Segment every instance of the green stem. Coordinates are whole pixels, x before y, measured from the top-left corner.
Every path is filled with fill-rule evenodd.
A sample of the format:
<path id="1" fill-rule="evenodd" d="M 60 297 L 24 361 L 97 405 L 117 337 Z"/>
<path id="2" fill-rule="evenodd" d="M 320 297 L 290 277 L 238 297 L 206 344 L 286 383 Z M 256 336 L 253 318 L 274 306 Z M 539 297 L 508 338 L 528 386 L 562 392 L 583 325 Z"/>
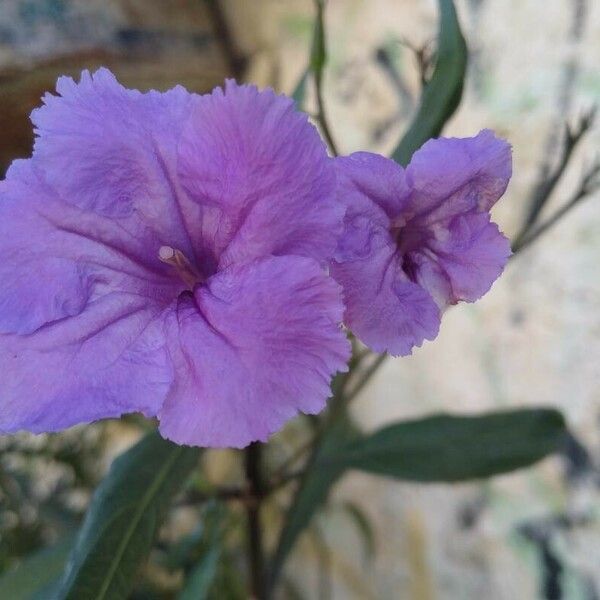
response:
<path id="1" fill-rule="evenodd" d="M 373 377 L 388 357 L 388 354 L 384 353 L 379 355 L 365 371 L 362 377 L 352 389 L 348 391 L 344 399 L 347 404 L 354 399 Z"/>
<path id="2" fill-rule="evenodd" d="M 326 38 L 326 33 L 324 23 L 324 0 L 315 0 L 316 14 L 312 48 L 311 53 L 311 70 L 314 78 L 316 99 L 317 103 L 317 112 L 316 117 L 324 138 L 330 149 L 333 156 L 338 156 L 339 153 L 328 123 L 322 89 L 323 71 L 325 65 L 327 61 Z"/>

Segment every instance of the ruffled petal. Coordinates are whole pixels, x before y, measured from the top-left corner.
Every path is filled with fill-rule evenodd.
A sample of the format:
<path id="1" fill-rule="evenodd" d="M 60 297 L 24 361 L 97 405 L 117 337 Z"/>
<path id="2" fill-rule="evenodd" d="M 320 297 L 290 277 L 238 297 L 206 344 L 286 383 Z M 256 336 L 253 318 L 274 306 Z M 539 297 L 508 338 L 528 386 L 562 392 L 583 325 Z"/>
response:
<path id="1" fill-rule="evenodd" d="M 489 210 L 504 193 L 511 175 L 511 152 L 509 144 L 498 138 L 488 129 L 471 138 L 442 138 L 429 141 L 416 153 L 407 170 L 407 177 L 413 188 L 410 200 L 404 212 L 405 227 L 402 232 L 412 245 L 405 258 L 405 264 L 415 280 L 429 291 L 441 308 L 461 300 L 474 301 L 483 295 L 501 273 L 510 254 L 509 242 L 490 221 Z"/>
<path id="2" fill-rule="evenodd" d="M 473 213 L 454 217 L 450 222 L 443 236 L 432 241 L 428 245 L 433 254 L 428 253 L 428 260 L 437 264 L 438 277 L 445 278 L 448 283 L 447 303 L 455 303 L 459 301 L 475 301 L 485 294 L 502 272 L 511 254 L 510 242 L 499 230 L 496 224 L 492 223 L 488 213 Z M 432 284 L 420 277 L 420 281 L 427 289 Z"/>
<path id="3" fill-rule="evenodd" d="M 33 111 L 32 118 L 37 136 L 34 147 L 33 158 L 48 184 L 64 202 L 88 212 L 118 220 L 120 226 L 134 236 L 147 229 L 153 230 L 164 243 L 178 248 L 189 257 L 202 252 L 202 244 L 194 235 L 201 218 L 197 205 L 188 198 L 178 182 L 176 170 L 176 150 L 182 128 L 196 97 L 179 86 L 163 94 L 153 91 L 146 93 L 123 88 L 108 69 L 100 69 L 93 74 L 84 70 L 78 83 L 69 77 L 60 77 L 56 86 L 58 95 L 45 94 L 43 107 Z M 149 251 L 156 253 L 159 248 L 151 247 Z"/>
<path id="4" fill-rule="evenodd" d="M 407 181 L 404 169 L 393 160 L 374 153 L 366 152 L 357 152 L 348 156 L 335 158 L 336 176 L 336 192 L 339 199 L 343 204 L 348 204 L 353 196 L 359 194 L 370 199 L 374 203 L 392 220 L 400 214 L 408 202 L 411 191 Z"/>
<path id="5" fill-rule="evenodd" d="M 340 198 L 347 206 L 344 232 L 339 241 L 335 258 L 331 265 L 331 275 L 342 285 L 346 309 L 343 321 L 366 345 L 378 352 L 387 351 L 394 355 L 409 355 L 414 346 L 420 346 L 425 339 L 434 339 L 438 333 L 440 319 L 439 310 L 428 292 L 409 280 L 402 268 L 402 257 L 390 233 L 390 219 L 381 207 L 372 201 L 363 187 L 348 185 L 340 189 Z"/>
<path id="6" fill-rule="evenodd" d="M 223 268 L 264 256 L 292 254 L 313 258 L 323 263 L 329 260 L 335 247 L 336 234 L 341 230 L 342 209 L 334 199 L 335 177 L 331 160 L 327 156 L 325 146 L 314 127 L 308 123 L 306 115 L 295 110 L 293 101 L 270 90 L 260 91 L 255 87 L 228 81 L 224 91 L 218 87 L 212 94 L 204 96 L 196 103 L 183 135 L 179 155 L 180 174 L 187 190 L 200 205 L 218 208 L 220 212 L 219 223 L 213 226 L 212 237 Z"/>
<path id="7" fill-rule="evenodd" d="M 505 141 L 496 137 L 491 130 L 483 130 L 477 136 L 470 138 L 441 138 L 429 140 L 414 155 L 406 171 L 406 177 L 412 189 L 411 199 L 406 208 L 405 219 L 420 217 L 420 222 L 431 223 L 470 211 L 487 212 L 504 193 L 512 173 L 511 152 L 510 145 Z"/>
<path id="8" fill-rule="evenodd" d="M 34 161 L 15 161 L 0 189 L 0 254 L 4 258 L 0 263 L 0 333 L 30 334 L 45 325 L 80 314 L 88 304 L 108 294 L 124 291 L 144 298 L 151 304 L 164 307 L 176 297 L 182 286 L 165 265 L 158 260 L 157 251 L 162 241 L 149 229 L 140 230 L 135 237 L 112 219 L 84 211 L 62 201 L 53 190 L 43 181 Z"/>
<path id="9" fill-rule="evenodd" d="M 315 261 L 297 257 L 277 257 L 255 261 L 244 266 L 234 266 L 216 275 L 192 295 L 182 295 L 176 313 L 168 320 L 169 348 L 176 371 L 175 384 L 159 415 L 161 434 L 177 443 L 210 447 L 243 447 L 255 440 L 264 440 L 298 412 L 316 413 L 322 409 L 330 392 L 330 381 L 335 371 L 345 370 L 349 352 L 348 343 L 339 325 L 343 310 L 338 286 L 322 272 Z"/>
<path id="10" fill-rule="evenodd" d="M 415 346 L 420 346 L 425 339 L 433 340 L 437 335 L 440 322 L 439 310 L 429 294 L 420 286 L 408 280 L 401 270 L 397 258 L 392 253 L 381 252 L 377 255 L 371 255 L 367 260 L 339 264 L 333 262 L 332 275 L 343 287 L 346 306 L 344 322 L 359 338 L 365 344 L 377 352 L 387 352 L 396 356 L 404 356 L 410 354 Z"/>
<path id="11" fill-rule="evenodd" d="M 59 253 L 49 252 L 45 242 L 54 233 L 54 228 L 40 218 L 38 214 L 30 209 L 30 201 L 36 188 L 32 185 L 22 195 L 3 180 L 0 190 L 0 279 L 0 334 L 14 333 L 23 334 L 31 333 L 43 325 L 63 318 L 79 314 L 87 303 L 91 293 L 91 283 L 85 267 Z M 20 161 L 11 169 L 20 168 L 24 161 Z M 41 191 L 38 185 L 37 194 Z"/>
<path id="12" fill-rule="evenodd" d="M 114 293 L 95 301 L 80 314 L 43 327 L 31 335 L 0 335 L 0 431 L 7 433 L 23 429 L 34 432 L 56 431 L 76 424 L 138 411 L 148 416 L 156 415 L 172 381 L 172 372 L 165 347 L 163 316 L 168 309 L 149 308 L 145 299 L 134 295 Z"/>

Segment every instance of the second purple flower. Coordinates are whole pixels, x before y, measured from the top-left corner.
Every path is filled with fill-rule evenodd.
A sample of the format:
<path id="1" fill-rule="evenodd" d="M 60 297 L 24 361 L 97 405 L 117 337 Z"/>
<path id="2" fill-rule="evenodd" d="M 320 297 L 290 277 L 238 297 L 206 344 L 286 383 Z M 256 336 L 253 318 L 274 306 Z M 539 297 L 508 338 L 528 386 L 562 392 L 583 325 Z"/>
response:
<path id="1" fill-rule="evenodd" d="M 442 309 L 459 301 L 475 301 L 485 293 L 500 274 L 511 252 L 509 242 L 491 221 L 489 211 L 505 190 L 511 174 L 511 152 L 507 143 L 495 137 L 491 131 L 485 130 L 473 138 L 431 139 L 416 153 L 406 170 L 391 160 L 375 154 L 363 152 L 335 159 L 338 177 L 337 190 L 338 200 L 346 206 L 345 225 L 331 269 L 332 275 L 343 286 L 346 306 L 345 323 L 366 345 L 378 352 L 387 351 L 394 355 L 406 355 L 426 339 L 434 339 L 438 334 Z"/>

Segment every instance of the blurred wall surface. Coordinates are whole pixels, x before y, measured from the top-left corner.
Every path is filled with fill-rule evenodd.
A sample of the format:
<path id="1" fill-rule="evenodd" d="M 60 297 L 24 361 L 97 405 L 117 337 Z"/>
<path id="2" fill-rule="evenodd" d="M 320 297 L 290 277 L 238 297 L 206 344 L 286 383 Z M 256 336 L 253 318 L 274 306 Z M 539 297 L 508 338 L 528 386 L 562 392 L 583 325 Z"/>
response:
<path id="1" fill-rule="evenodd" d="M 142 89 L 168 89 L 179 83 L 199 92 L 208 91 L 232 73 L 230 57 L 223 50 L 218 33 L 219 23 L 206 2 L 181 0 L 18 0 L 1 0 L 0 5 L 0 129 L 2 136 L 0 147 L 0 173 L 4 172 L 12 159 L 29 155 L 31 149 L 32 134 L 28 116 L 45 92 L 53 89 L 58 75 L 78 76 L 84 68 L 92 70 L 102 66 L 108 66 L 126 86 Z"/>

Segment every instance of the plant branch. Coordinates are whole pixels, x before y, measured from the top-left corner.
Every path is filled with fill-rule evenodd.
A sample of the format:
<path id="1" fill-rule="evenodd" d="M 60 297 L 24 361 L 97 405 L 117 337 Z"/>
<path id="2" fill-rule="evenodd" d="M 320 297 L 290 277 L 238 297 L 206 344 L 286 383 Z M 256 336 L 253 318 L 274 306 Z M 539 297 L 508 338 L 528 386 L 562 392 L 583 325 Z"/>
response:
<path id="1" fill-rule="evenodd" d="M 257 600 L 264 600 L 266 597 L 264 551 L 260 515 L 260 507 L 264 492 L 261 461 L 262 447 L 259 442 L 254 442 L 245 449 L 245 466 L 246 476 L 252 500 L 246 504 L 246 508 L 248 524 L 248 542 L 250 577 L 252 596 Z"/>
<path id="2" fill-rule="evenodd" d="M 289 475 L 288 471 L 303 456 L 313 447 L 322 430 L 335 416 L 338 405 L 345 404 L 344 394 L 352 373 L 361 363 L 364 358 L 370 354 L 370 351 L 365 351 L 360 348 L 356 339 L 351 333 L 350 338 L 352 345 L 352 357 L 349 364 L 349 368 L 347 372 L 338 374 L 333 383 L 333 396 L 331 400 L 330 413 L 327 417 L 319 423 L 319 428 L 316 434 L 312 436 L 302 444 L 276 469 L 271 478 L 269 493 L 280 486 L 281 481 L 286 482 Z"/>
<path id="3" fill-rule="evenodd" d="M 328 123 L 322 89 L 323 74 L 323 70 L 327 60 L 326 40 L 326 36 L 324 24 L 324 0 L 315 0 L 316 14 L 313 38 L 310 61 L 310 68 L 313 75 L 315 86 L 315 92 L 317 104 L 317 111 L 316 118 L 326 142 L 334 156 L 337 156 L 339 153 Z"/>
<path id="4" fill-rule="evenodd" d="M 560 158 L 553 172 L 539 182 L 532 192 L 529 211 L 521 229 L 515 238 L 514 247 L 520 247 L 539 219 L 540 214 L 564 173 L 571 160 L 575 150 L 581 140 L 594 123 L 596 112 L 594 107 L 582 116 L 573 127 L 566 125 L 565 130 L 565 138 Z"/>
<path id="5" fill-rule="evenodd" d="M 356 397 L 373 377 L 389 355 L 385 353 L 379 355 L 365 371 L 362 377 L 346 395 L 346 403 L 348 403 Z"/>
<path id="6" fill-rule="evenodd" d="M 215 489 L 209 492 L 204 492 L 193 490 L 188 491 L 178 504 L 181 506 L 190 506 L 204 503 L 213 500 L 238 500 L 246 503 L 254 501 L 252 494 L 247 486 L 234 486 L 228 487 L 224 486 Z"/>
<path id="7" fill-rule="evenodd" d="M 403 37 L 399 39 L 399 43 L 411 51 L 414 55 L 419 73 L 421 88 L 425 87 L 430 79 L 432 68 L 435 62 L 437 50 L 435 48 L 436 39 L 431 39 L 420 46 L 412 43 L 407 38 Z"/>
<path id="8" fill-rule="evenodd" d="M 579 186 L 568 201 L 549 218 L 523 238 L 518 238 L 513 245 L 513 257 L 521 251 L 532 243 L 553 226 L 573 208 L 596 190 L 600 188 L 600 161 L 596 160 L 584 175 Z"/>

